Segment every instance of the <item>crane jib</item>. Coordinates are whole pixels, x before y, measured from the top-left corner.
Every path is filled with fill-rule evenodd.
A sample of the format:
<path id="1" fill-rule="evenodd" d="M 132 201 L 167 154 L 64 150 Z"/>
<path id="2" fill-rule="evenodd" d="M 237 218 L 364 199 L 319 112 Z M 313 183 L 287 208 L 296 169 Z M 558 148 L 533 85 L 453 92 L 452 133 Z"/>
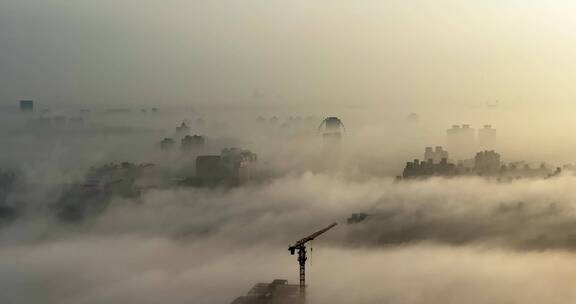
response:
<path id="1" fill-rule="evenodd" d="M 298 241 L 293 245 L 289 246 L 289 252 L 290 250 L 293 255 L 295 250 L 304 247 L 303 245 L 308 242 L 313 240 L 320 235 L 326 232 L 338 224 L 336 223 L 332 223 L 332 224 L 325 228 L 314 233 L 309 236 L 302 239 Z"/>

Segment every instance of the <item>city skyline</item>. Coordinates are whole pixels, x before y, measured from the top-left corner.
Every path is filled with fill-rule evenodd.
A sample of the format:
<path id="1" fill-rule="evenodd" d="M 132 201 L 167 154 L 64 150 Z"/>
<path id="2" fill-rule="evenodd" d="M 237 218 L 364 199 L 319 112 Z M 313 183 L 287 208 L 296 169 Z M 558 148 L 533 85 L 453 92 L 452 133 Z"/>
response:
<path id="1" fill-rule="evenodd" d="M 571 304 L 576 298 L 576 191 L 576 142 L 570 136 L 575 127 L 576 29 L 576 2 L 565 0 L 191 0 L 0 0 L 0 304 L 381 304 Z"/>

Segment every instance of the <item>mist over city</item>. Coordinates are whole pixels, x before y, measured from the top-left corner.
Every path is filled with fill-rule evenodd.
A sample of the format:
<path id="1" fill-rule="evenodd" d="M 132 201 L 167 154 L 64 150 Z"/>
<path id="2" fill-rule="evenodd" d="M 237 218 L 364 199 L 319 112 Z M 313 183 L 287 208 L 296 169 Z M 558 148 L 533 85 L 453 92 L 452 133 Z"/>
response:
<path id="1" fill-rule="evenodd" d="M 0 304 L 131 304 L 294 304 L 387 303 L 408 304 L 481 303 L 564 304 L 576 301 L 576 145 L 572 139 L 576 67 L 574 63 L 576 22 L 570 14 L 576 4 L 562 0 L 543 1 L 369 0 L 296 1 L 256 0 L 164 1 L 0 0 Z"/>

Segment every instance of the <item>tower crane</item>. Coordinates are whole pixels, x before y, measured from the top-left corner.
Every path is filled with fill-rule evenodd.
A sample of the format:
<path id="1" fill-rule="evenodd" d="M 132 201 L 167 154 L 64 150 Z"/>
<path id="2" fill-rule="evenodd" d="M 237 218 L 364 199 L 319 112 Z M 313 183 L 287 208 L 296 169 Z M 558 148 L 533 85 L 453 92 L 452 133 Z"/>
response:
<path id="1" fill-rule="evenodd" d="M 338 223 L 333 223 L 327 227 L 312 234 L 298 241 L 289 247 L 288 249 L 291 255 L 295 255 L 297 250 L 298 256 L 299 267 L 300 273 L 300 294 L 303 296 L 305 293 L 306 284 L 305 286 L 305 264 L 307 260 L 306 251 L 306 243 L 311 241 L 322 234 L 333 228 Z"/>

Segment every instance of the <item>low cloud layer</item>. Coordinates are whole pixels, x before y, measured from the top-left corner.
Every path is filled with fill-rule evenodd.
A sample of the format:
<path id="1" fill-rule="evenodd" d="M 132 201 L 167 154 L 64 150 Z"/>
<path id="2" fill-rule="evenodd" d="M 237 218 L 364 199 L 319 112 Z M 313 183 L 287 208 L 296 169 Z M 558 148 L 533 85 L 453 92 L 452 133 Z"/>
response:
<path id="1" fill-rule="evenodd" d="M 294 282 L 297 277 L 297 262 L 280 246 L 257 246 L 242 249 L 206 240 L 186 243 L 156 238 L 121 237 L 75 239 L 13 248 L 0 251 L 2 275 L 1 281 L 2 297 L 7 303 L 230 303 L 236 296 L 243 295 L 255 282 L 268 282 L 276 278 L 288 278 Z M 495 250 L 430 246 L 407 246 L 384 250 L 358 250 L 338 248 L 320 244 L 315 247 L 308 269 L 309 297 L 310 303 L 476 303 L 569 303 L 576 298 L 572 284 L 576 278 L 573 255 L 561 252 L 537 252 L 523 253 Z"/>
<path id="2" fill-rule="evenodd" d="M 528 180 L 509 183 L 494 183 L 480 179 L 440 179 L 398 183 L 389 178 L 358 181 L 321 174 L 306 173 L 277 179 L 266 184 L 228 190 L 154 190 L 147 193 L 138 201 L 116 200 L 107 212 L 80 225 L 65 225 L 40 214 L 30 215 L 0 230 L 0 289 L 7 303 L 227 303 L 246 292 L 255 283 L 284 278 L 297 282 L 297 261 L 287 251 L 288 244 L 334 221 L 341 224 L 314 243 L 309 274 L 311 303 L 548 303 L 567 303 L 576 296 L 570 284 L 576 276 L 571 229 L 575 222 L 570 188 L 576 184 L 576 178 L 569 176 L 546 180 Z M 365 221 L 349 226 L 344 221 L 353 212 L 367 212 L 370 216 Z"/>

